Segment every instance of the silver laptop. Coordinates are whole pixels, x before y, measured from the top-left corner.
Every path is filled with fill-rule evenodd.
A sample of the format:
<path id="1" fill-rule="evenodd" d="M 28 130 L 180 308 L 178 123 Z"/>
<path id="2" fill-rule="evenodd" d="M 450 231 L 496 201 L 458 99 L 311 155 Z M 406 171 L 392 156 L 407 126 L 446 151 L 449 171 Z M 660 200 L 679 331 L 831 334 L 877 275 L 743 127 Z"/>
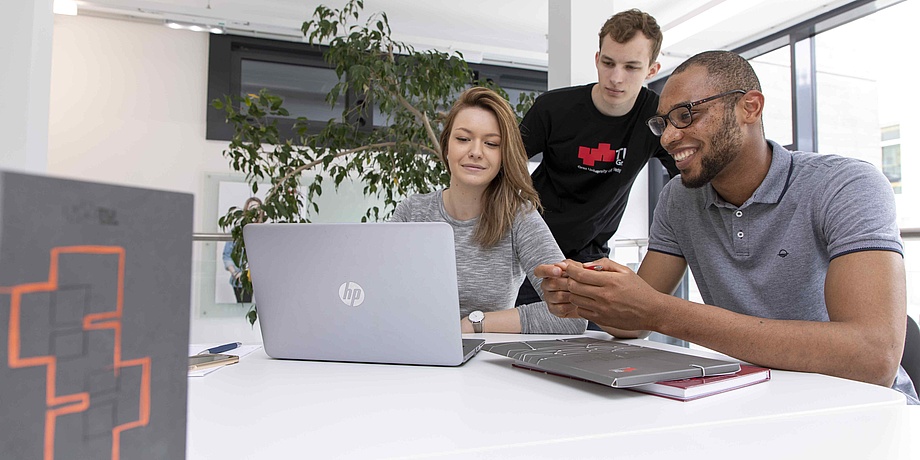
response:
<path id="1" fill-rule="evenodd" d="M 459 306 L 453 232 L 447 223 L 296 224 L 248 224 L 243 231 L 265 352 L 273 358 L 377 363 L 454 366 L 462 364 L 483 346 L 485 340 L 461 338 Z"/>

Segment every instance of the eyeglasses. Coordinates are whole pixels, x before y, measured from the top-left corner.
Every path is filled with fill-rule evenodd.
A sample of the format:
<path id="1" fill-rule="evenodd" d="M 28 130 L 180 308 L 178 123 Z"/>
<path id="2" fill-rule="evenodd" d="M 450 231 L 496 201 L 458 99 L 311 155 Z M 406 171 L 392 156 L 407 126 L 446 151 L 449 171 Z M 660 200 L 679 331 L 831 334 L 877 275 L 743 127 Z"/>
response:
<path id="1" fill-rule="evenodd" d="M 690 126 L 693 120 L 692 115 L 691 108 L 695 106 L 721 98 L 728 95 L 736 93 L 744 94 L 748 91 L 737 89 L 722 93 L 696 101 L 678 106 L 672 109 L 664 116 L 655 116 L 647 120 L 646 123 L 655 136 L 661 136 L 666 128 L 668 121 L 676 128 L 681 129 Z"/>

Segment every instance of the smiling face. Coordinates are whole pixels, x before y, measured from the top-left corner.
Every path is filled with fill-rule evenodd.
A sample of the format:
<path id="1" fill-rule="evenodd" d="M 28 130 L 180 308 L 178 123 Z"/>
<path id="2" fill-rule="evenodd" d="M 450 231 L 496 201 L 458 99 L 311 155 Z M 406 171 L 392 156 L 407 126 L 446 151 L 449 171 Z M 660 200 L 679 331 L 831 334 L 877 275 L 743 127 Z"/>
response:
<path id="1" fill-rule="evenodd" d="M 604 37 L 601 48 L 595 58 L 598 75 L 598 83 L 592 90 L 592 100 L 599 111 L 608 116 L 622 116 L 629 112 L 632 108 L 645 81 L 656 74 L 660 66 L 657 62 L 651 63 L 651 53 L 652 41 L 640 33 L 636 33 L 631 39 L 624 43 L 617 43 L 609 35 Z"/>
<path id="2" fill-rule="evenodd" d="M 675 160 L 677 168 L 680 170 L 682 183 L 689 188 L 697 188 L 718 179 L 726 170 L 731 168 L 742 148 L 744 137 L 733 107 L 739 97 L 731 95 L 724 100 L 721 99 L 692 107 L 692 122 L 690 126 L 679 129 L 668 123 L 661 137 L 661 144 Z M 711 96 L 720 92 L 718 88 L 708 84 L 708 74 L 705 68 L 696 66 L 670 77 L 662 92 L 658 108 L 658 114 L 665 114 L 674 107 Z"/>
<path id="3" fill-rule="evenodd" d="M 484 191 L 501 170 L 502 162 L 501 146 L 502 140 L 499 124 L 496 115 L 487 109 L 472 106 L 461 109 L 453 120 L 446 154 L 448 166 L 451 175 L 450 188 L 467 190 L 480 192 Z"/>

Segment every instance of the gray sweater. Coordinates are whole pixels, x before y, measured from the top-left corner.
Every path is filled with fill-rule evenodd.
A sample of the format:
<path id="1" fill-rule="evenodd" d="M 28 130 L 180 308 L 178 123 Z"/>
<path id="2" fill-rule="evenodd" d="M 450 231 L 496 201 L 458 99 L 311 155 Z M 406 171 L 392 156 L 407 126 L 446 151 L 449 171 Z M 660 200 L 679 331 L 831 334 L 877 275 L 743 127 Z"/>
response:
<path id="1" fill-rule="evenodd" d="M 539 213 L 534 210 L 527 212 L 520 211 L 514 221 L 511 232 L 507 234 L 493 247 L 483 249 L 473 238 L 478 218 L 465 221 L 456 220 L 449 216 L 444 207 L 441 190 L 426 194 L 409 196 L 397 206 L 392 220 L 400 222 L 446 222 L 453 227 L 457 269 L 461 319 L 476 309 L 486 312 L 513 308 L 520 285 L 526 275 L 542 298 L 541 279 L 534 277 L 533 272 L 536 265 L 556 263 L 564 259 L 551 233 Z M 518 306 L 523 333 L 564 334 L 582 334 L 586 328 L 586 321 L 582 319 L 565 319 L 557 317 L 549 312 L 544 302 Z"/>

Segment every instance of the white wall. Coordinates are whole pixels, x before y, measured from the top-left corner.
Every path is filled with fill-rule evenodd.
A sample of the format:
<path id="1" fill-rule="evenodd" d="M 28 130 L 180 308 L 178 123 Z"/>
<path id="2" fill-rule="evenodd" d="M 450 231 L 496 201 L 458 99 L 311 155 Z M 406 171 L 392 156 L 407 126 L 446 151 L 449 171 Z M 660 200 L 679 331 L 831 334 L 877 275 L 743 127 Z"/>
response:
<path id="1" fill-rule="evenodd" d="M 51 93 L 47 169 L 49 174 L 80 179 L 193 193 L 195 197 L 195 232 L 213 232 L 218 231 L 214 206 L 216 181 L 212 178 L 231 174 L 222 153 L 228 142 L 205 140 L 205 126 L 208 43 L 208 34 L 172 30 L 160 25 L 80 16 L 74 17 L 55 15 L 51 72 Z M 245 310 L 239 307 L 216 317 L 208 314 L 208 299 L 201 290 L 209 278 L 213 281 L 215 242 L 194 244 L 191 342 L 260 341 L 258 328 L 252 329 L 243 317 Z"/>
<path id="2" fill-rule="evenodd" d="M 230 170 L 220 153 L 228 143 L 205 140 L 205 122 L 208 46 L 208 34 L 173 30 L 161 25 L 79 16 L 74 17 L 55 15 L 54 26 L 49 134 L 48 173 L 89 180 L 188 192 L 196 195 L 196 231 L 215 231 L 214 223 L 201 221 L 202 178 L 206 172 L 225 172 Z"/>

